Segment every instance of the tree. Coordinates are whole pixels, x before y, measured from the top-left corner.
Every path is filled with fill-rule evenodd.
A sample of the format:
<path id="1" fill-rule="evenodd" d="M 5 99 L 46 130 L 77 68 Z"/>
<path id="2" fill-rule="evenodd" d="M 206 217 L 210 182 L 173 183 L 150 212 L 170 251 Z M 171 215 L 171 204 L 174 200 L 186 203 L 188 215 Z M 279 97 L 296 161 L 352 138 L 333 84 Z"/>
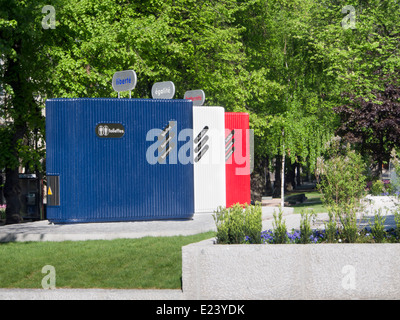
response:
<path id="1" fill-rule="evenodd" d="M 371 158 L 377 165 L 377 173 L 381 173 L 383 163 L 388 163 L 390 159 L 392 149 L 400 145 L 400 86 L 393 84 L 387 84 L 384 91 L 374 94 L 379 102 L 377 103 L 360 98 L 356 100 L 351 104 L 338 107 L 334 109 L 341 116 L 341 125 L 336 132 L 346 140 L 356 146 L 363 155 Z"/>
<path id="2" fill-rule="evenodd" d="M 46 31 L 51 34 L 52 30 L 43 30 L 41 23 L 42 18 L 41 9 L 45 4 L 40 1 L 6 1 L 0 0 L 0 45 L 1 59 L 5 62 L 1 67 L 0 85 L 4 88 L 5 94 L 0 116 L 8 122 L 0 128 L 0 168 L 5 168 L 6 178 L 4 193 L 7 202 L 6 215 L 6 223 L 21 222 L 19 194 L 20 195 L 18 167 L 23 166 L 32 171 L 43 172 L 40 160 L 44 157 L 43 149 L 39 147 L 37 142 L 43 138 L 44 132 L 44 119 L 41 112 L 42 104 L 39 94 L 41 94 L 49 76 L 50 71 L 47 57 L 40 52 L 46 46 L 47 40 Z"/>
<path id="3" fill-rule="evenodd" d="M 399 87 L 398 76 L 400 69 L 400 18 L 399 14 L 400 6 L 399 1 L 358 1 L 354 2 L 355 16 L 355 24 L 353 29 L 347 29 L 337 24 L 325 29 L 318 29 L 316 40 L 316 47 L 320 48 L 317 56 L 328 62 L 327 74 L 335 79 L 341 90 L 335 93 L 339 98 L 334 109 L 341 119 L 336 132 L 346 140 L 354 144 L 365 157 L 370 157 L 377 165 L 379 174 L 382 169 L 382 163 L 389 161 L 391 149 L 399 143 Z M 319 14 L 333 20 L 339 15 L 339 10 L 342 4 L 328 1 L 322 1 Z"/>
<path id="4" fill-rule="evenodd" d="M 355 116 L 349 120 L 349 110 L 355 110 L 361 115 L 361 101 L 386 111 L 393 110 L 383 122 L 374 119 L 370 113 L 371 125 L 363 133 L 367 138 L 360 140 L 359 149 L 369 150 L 368 155 L 375 151 L 381 152 L 369 143 L 379 140 L 387 158 L 390 148 L 397 140 L 390 138 L 396 134 L 397 119 L 395 120 L 397 95 L 389 88 L 395 87 L 400 64 L 399 43 L 399 1 L 355 1 L 354 6 L 346 6 L 340 1 L 252 1 L 246 16 L 248 28 L 244 37 L 245 47 L 252 63 L 249 68 L 264 70 L 263 76 L 274 81 L 283 89 L 277 100 L 264 100 L 262 106 L 257 104 L 252 109 L 259 119 L 264 118 L 268 124 L 263 127 L 263 132 L 258 141 L 265 148 L 257 154 L 271 158 L 278 157 L 278 164 L 284 155 L 289 156 L 292 162 L 301 159 L 302 163 L 312 169 L 324 143 L 338 127 L 341 134 L 351 131 L 355 135 Z M 355 8 L 355 28 L 345 28 L 349 14 L 345 9 Z M 373 120 L 379 122 L 374 131 L 380 128 L 380 132 L 371 133 Z M 285 140 L 281 133 L 283 128 L 285 132 Z M 281 150 L 284 143 L 285 151 Z"/>
<path id="5" fill-rule="evenodd" d="M 245 84 L 248 75 L 243 68 L 244 55 L 239 35 L 241 28 L 235 25 L 233 15 L 240 6 L 233 0 L 218 2 L 181 0 L 161 1 L 135 1 L 97 0 L 69 1 L 57 0 L 44 3 L 40 1 L 0 1 L 0 43 L 3 65 L 1 83 L 5 90 L 7 98 L 1 110 L 3 118 L 9 120 L 7 126 L 0 128 L 1 146 L 0 167 L 6 170 L 5 196 L 7 203 L 7 223 L 21 222 L 19 197 L 18 166 L 27 166 L 32 170 L 43 170 L 40 161 L 44 156 L 44 150 L 36 148 L 37 144 L 29 142 L 34 134 L 36 140 L 44 137 L 44 120 L 40 113 L 44 100 L 53 97 L 116 97 L 111 86 L 112 75 L 116 70 L 133 69 L 137 72 L 139 80 L 133 93 L 134 97 L 149 98 L 152 84 L 157 81 L 172 80 L 176 86 L 179 99 L 187 89 L 202 88 L 207 94 L 207 104 L 218 104 L 226 106 L 231 110 L 242 107 L 246 98 Z M 44 17 L 41 11 L 44 5 L 54 5 L 56 16 L 55 29 L 44 29 L 41 22 Z"/>
<path id="6" fill-rule="evenodd" d="M 322 149 L 323 143 L 329 139 L 334 130 L 336 118 L 332 111 L 334 104 L 331 93 L 335 91 L 335 82 L 324 74 L 325 62 L 315 58 L 314 36 L 310 31 L 313 25 L 314 13 L 316 5 L 314 1 L 291 1 L 277 0 L 271 1 L 260 0 L 251 2 L 238 20 L 246 27 L 243 37 L 244 46 L 249 62 L 246 67 L 250 74 L 256 74 L 259 80 L 257 84 L 253 82 L 249 91 L 253 95 L 246 106 L 251 113 L 252 125 L 255 130 L 256 152 L 256 158 L 267 158 L 270 165 L 275 157 L 276 162 L 275 172 L 282 170 L 281 163 L 286 156 L 290 161 L 284 161 L 289 165 L 296 163 L 300 163 L 312 169 L 315 165 L 316 160 Z M 281 188 L 280 175 L 276 175 L 275 196 L 279 194 Z"/>
<path id="7" fill-rule="evenodd" d="M 222 1 L 162 0 L 133 1 L 97 0 L 10 1 L 0 0 L 0 50 L 4 64 L 1 68 L 1 84 L 7 95 L 0 116 L 10 121 L 0 129 L 1 143 L 0 168 L 6 168 L 7 180 L 7 222 L 19 221 L 18 186 L 18 166 L 26 166 L 32 170 L 43 171 L 40 161 L 45 152 L 34 142 L 44 138 L 44 122 L 41 112 L 44 99 L 54 97 L 116 97 L 117 93 L 112 90 L 111 81 L 113 73 L 118 70 L 135 69 L 139 80 L 132 96 L 138 98 L 149 98 L 153 82 L 171 80 L 176 85 L 176 98 L 182 98 L 186 90 L 201 88 L 206 92 L 206 105 L 222 105 L 229 111 L 249 112 L 250 126 L 254 129 L 256 162 L 271 167 L 274 162 L 278 173 L 300 165 L 313 170 L 324 144 L 340 126 L 340 133 L 356 140 L 364 154 L 372 154 L 379 140 L 385 151 L 392 147 L 398 124 L 396 117 L 398 98 L 396 80 L 400 64 L 399 45 L 399 1 L 358 0 L 354 4 L 356 11 L 355 29 L 343 27 L 343 2 L 328 0 L 252 0 L 248 1 L 226 0 Z M 54 6 L 56 13 L 56 28 L 47 30 L 42 27 L 42 8 L 45 4 Z M 357 122 L 363 108 L 371 109 L 369 129 L 359 130 Z M 391 116 L 385 118 L 380 110 L 390 110 Z M 374 112 L 383 118 L 376 124 L 373 116 Z M 280 174 L 278 174 L 276 189 L 280 189 Z M 285 158 L 285 167 L 279 166 Z"/>
<path id="8" fill-rule="evenodd" d="M 167 1 L 140 1 L 120 2 L 113 0 L 91 0 L 63 2 L 56 15 L 60 21 L 57 27 L 58 36 L 49 52 L 52 58 L 54 76 L 52 82 L 53 89 L 52 96 L 63 97 L 117 97 L 110 84 L 113 73 L 118 70 L 134 69 L 138 76 L 138 83 L 132 95 L 137 98 L 150 98 L 153 82 L 170 80 L 174 82 L 176 89 L 176 98 L 183 98 L 184 91 L 200 88 L 205 91 L 208 105 L 220 104 L 232 110 L 242 104 L 246 96 L 242 79 L 246 74 L 242 67 L 245 58 L 242 52 L 239 34 L 240 28 L 234 25 L 232 16 L 238 7 L 235 1 L 214 2 L 181 0 Z"/>

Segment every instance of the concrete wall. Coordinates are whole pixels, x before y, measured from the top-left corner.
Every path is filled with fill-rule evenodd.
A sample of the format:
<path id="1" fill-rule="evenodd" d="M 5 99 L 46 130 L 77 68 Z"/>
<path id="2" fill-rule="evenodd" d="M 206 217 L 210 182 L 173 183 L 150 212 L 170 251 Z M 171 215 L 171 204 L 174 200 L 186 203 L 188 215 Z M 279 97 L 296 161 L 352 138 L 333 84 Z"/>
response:
<path id="1" fill-rule="evenodd" d="M 212 239 L 182 247 L 182 272 L 183 292 L 185 299 L 368 299 L 400 299 L 400 244 L 320 244 L 302 245 L 298 244 L 286 245 L 214 245 Z"/>

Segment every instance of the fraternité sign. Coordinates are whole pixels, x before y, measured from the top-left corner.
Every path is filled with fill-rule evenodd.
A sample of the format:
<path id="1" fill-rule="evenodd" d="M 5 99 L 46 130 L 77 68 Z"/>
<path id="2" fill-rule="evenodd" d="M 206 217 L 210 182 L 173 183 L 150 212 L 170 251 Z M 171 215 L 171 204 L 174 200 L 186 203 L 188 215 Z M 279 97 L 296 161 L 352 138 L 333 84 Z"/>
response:
<path id="1" fill-rule="evenodd" d="M 184 99 L 192 100 L 193 102 L 193 106 L 201 106 L 204 104 L 205 100 L 205 94 L 203 90 L 192 90 L 190 91 L 186 91 L 184 95 Z"/>

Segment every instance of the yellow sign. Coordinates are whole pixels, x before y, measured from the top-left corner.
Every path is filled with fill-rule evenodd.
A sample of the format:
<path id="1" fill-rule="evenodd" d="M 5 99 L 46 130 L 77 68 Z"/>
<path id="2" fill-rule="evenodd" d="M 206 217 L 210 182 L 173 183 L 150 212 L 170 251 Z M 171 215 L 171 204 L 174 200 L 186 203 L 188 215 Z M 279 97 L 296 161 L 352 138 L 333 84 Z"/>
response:
<path id="1" fill-rule="evenodd" d="M 48 195 L 52 195 L 52 191 L 49 185 L 48 191 Z"/>

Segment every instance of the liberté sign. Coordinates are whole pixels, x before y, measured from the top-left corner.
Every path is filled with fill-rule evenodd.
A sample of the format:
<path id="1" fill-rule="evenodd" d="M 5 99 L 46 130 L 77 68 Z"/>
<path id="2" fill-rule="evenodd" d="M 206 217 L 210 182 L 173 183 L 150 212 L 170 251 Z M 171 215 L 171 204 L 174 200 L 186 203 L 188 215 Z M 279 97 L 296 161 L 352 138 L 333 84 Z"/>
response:
<path id="1" fill-rule="evenodd" d="M 169 81 L 164 81 L 166 82 L 158 82 L 154 83 L 151 90 L 153 99 L 172 99 L 175 93 L 175 86 L 173 82 Z"/>
<path id="2" fill-rule="evenodd" d="M 205 94 L 203 90 L 192 90 L 190 91 L 186 91 L 184 95 L 184 99 L 192 100 L 194 106 L 201 106 L 204 104 L 205 100 Z"/>
<path id="3" fill-rule="evenodd" d="M 126 91 L 130 91 L 134 89 L 136 85 L 137 79 L 137 78 L 136 74 L 134 70 L 126 70 L 122 71 L 119 71 L 114 73 L 112 81 L 112 86 L 114 90 L 118 92 L 119 96 L 119 92 Z"/>

